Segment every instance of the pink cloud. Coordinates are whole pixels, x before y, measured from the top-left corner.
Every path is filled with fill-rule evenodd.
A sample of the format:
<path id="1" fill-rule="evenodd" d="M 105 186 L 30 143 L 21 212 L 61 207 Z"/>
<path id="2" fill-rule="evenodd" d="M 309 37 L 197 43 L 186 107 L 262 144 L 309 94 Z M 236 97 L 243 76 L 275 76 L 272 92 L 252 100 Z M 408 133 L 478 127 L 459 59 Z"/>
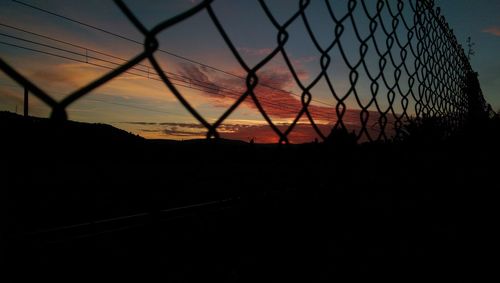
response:
<path id="1" fill-rule="evenodd" d="M 500 38 L 500 27 L 498 26 L 492 26 L 482 30 L 482 32 L 491 34 L 495 36 L 499 36 Z"/>

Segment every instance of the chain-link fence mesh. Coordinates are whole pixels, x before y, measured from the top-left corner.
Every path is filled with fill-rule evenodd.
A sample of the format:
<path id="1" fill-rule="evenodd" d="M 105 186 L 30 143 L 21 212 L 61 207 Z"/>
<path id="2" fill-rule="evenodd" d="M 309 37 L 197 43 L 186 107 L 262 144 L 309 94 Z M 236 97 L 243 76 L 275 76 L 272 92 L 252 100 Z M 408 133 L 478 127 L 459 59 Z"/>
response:
<path id="1" fill-rule="evenodd" d="M 58 101 L 22 75 L 0 58 L 0 69 L 51 108 L 53 120 L 66 120 L 68 106 L 113 79 L 147 60 L 161 80 L 178 100 L 201 125 L 207 129 L 207 138 L 218 138 L 221 125 L 244 102 L 253 104 L 277 136 L 280 143 L 289 143 L 290 136 L 300 121 L 306 119 L 318 137 L 325 141 L 335 139 L 337 131 L 349 130 L 346 120 L 348 110 L 356 109 L 356 129 L 354 133 L 358 141 L 379 141 L 397 137 L 407 122 L 431 117 L 450 133 L 487 112 L 488 106 L 482 95 L 476 74 L 472 69 L 464 51 L 457 41 L 439 9 L 434 7 L 433 1 L 424 0 L 374 1 L 356 0 L 331 2 L 327 0 L 322 3 L 330 18 L 333 27 L 328 44 L 323 44 L 311 26 L 312 14 L 307 12 L 311 4 L 309 0 L 299 0 L 294 14 L 281 23 L 264 0 L 258 1 L 261 8 L 276 30 L 276 44 L 270 53 L 254 66 L 249 65 L 231 39 L 212 6 L 213 0 L 203 1 L 190 9 L 158 24 L 151 29 L 147 29 L 123 1 L 115 0 L 116 5 L 144 37 L 144 49 L 141 53 L 105 75 Z M 192 106 L 172 80 L 170 73 L 161 66 L 155 55 L 159 48 L 158 34 L 201 12 L 206 12 L 230 51 L 246 74 L 244 88 L 236 99 L 215 122 L 211 123 Z M 263 103 L 264 97 L 258 94 L 258 89 L 261 84 L 258 72 L 278 56 L 282 57 L 300 92 L 300 109 L 291 123 L 284 128 L 274 122 Z M 320 71 L 306 84 L 294 66 L 287 47 L 290 36 L 290 25 L 302 24 L 319 57 Z M 328 91 L 335 102 L 328 117 L 320 117 L 329 121 L 328 131 L 318 125 L 318 117 L 314 112 L 315 86 L 321 81 L 326 82 Z M 343 62 L 348 87 L 339 87 L 331 70 L 336 68 L 336 62 Z"/>

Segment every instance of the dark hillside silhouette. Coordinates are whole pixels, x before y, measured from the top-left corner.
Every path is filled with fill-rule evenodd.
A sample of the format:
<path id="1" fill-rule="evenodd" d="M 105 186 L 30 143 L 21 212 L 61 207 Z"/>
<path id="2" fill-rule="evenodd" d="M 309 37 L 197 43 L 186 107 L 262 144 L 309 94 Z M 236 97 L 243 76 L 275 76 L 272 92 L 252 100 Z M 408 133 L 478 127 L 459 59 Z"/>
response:
<path id="1" fill-rule="evenodd" d="M 14 113 L 6 112 L 0 112 L 0 130 L 13 136 L 20 141 L 24 138 L 35 138 L 38 140 L 50 139 L 57 140 L 52 135 L 64 134 L 64 138 L 71 139 L 75 142 L 82 143 L 93 141 L 97 143 L 108 142 L 132 142 L 144 139 L 137 136 L 106 124 L 92 124 L 69 121 L 61 123 L 55 123 L 47 119 L 32 117 L 23 119 Z"/>

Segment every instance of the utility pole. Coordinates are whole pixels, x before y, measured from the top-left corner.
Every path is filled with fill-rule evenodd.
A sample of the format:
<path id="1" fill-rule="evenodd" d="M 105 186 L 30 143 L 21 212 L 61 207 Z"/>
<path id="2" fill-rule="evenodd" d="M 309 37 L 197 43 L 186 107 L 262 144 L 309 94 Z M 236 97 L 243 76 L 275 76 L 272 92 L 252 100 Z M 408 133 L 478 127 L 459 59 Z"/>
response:
<path id="1" fill-rule="evenodd" d="M 24 117 L 28 117 L 29 113 L 28 105 L 29 100 L 27 99 L 29 99 L 28 94 L 28 90 L 25 86 L 24 91 Z"/>

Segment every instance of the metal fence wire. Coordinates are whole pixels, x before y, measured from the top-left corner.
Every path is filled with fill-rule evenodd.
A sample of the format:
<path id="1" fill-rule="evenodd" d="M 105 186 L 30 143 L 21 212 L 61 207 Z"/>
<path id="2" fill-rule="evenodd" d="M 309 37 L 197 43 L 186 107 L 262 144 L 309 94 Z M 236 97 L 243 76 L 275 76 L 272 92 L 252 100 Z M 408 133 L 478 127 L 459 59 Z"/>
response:
<path id="1" fill-rule="evenodd" d="M 289 137 L 301 119 L 307 119 L 318 136 L 323 140 L 329 140 L 335 131 L 347 129 L 345 119 L 348 108 L 347 99 L 353 99 L 359 110 L 359 128 L 355 134 L 358 141 L 378 141 L 394 138 L 409 120 L 431 118 L 439 120 L 450 133 L 461 127 L 475 115 L 488 112 L 488 106 L 483 97 L 476 74 L 472 69 L 468 59 L 445 19 L 430 0 L 387 1 L 357 0 L 341 1 L 344 8 L 339 10 L 331 1 L 325 0 L 324 5 L 334 25 L 331 40 L 327 46 L 321 45 L 310 24 L 311 16 L 306 13 L 310 5 L 310 0 L 298 0 L 296 12 L 283 23 L 279 22 L 265 0 L 258 0 L 259 5 L 276 30 L 276 44 L 270 53 L 253 67 L 246 62 L 221 23 L 212 6 L 214 0 L 205 0 L 186 11 L 162 22 L 150 29 L 146 28 L 122 0 L 114 0 L 117 6 L 144 37 L 144 49 L 140 54 L 96 80 L 70 94 L 61 101 L 57 101 L 0 58 L 0 69 L 51 108 L 53 120 L 67 120 L 67 107 L 90 92 L 138 65 L 147 59 L 161 80 L 193 117 L 207 129 L 207 138 L 218 138 L 220 125 L 246 100 L 250 99 L 279 139 L 279 143 L 289 143 Z M 210 123 L 190 104 L 172 81 L 170 73 L 161 67 L 155 55 L 159 48 L 158 35 L 162 32 L 202 11 L 206 12 L 236 60 L 246 73 L 245 89 L 238 94 L 238 98 L 214 123 Z M 282 56 L 295 82 L 300 89 L 300 109 L 291 123 L 285 129 L 274 123 L 256 92 L 259 82 L 258 71 L 278 56 Z M 319 56 L 320 72 L 306 85 L 301 79 L 287 51 L 290 26 L 297 22 L 302 23 Z M 311 110 L 314 96 L 313 87 L 324 79 L 335 102 L 330 132 L 324 132 L 324 128 L 319 127 Z M 328 70 L 335 60 L 342 60 L 347 68 L 349 86 L 343 91 L 337 86 Z M 370 84 L 368 90 L 360 90 L 359 83 L 362 74 Z M 353 45 L 358 49 L 354 59 L 347 52 Z M 378 68 L 374 71 L 369 68 L 369 61 L 375 61 Z M 370 97 L 367 102 L 362 95 Z M 368 30 L 364 36 L 362 30 Z"/>

